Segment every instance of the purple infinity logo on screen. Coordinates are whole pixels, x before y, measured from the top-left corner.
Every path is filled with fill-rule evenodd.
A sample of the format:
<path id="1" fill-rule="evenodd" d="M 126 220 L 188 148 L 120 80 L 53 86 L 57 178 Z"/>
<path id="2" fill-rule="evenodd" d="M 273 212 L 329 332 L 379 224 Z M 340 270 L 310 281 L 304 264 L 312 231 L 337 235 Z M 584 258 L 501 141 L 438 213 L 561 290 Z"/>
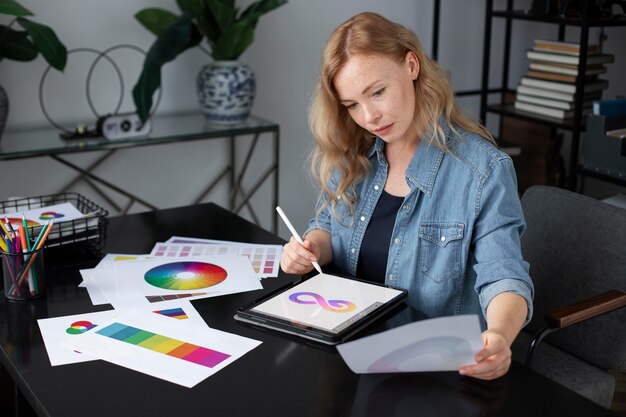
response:
<path id="1" fill-rule="evenodd" d="M 316 293 L 310 292 L 298 292 L 289 296 L 289 300 L 295 303 L 302 304 L 317 304 L 324 309 L 331 312 L 340 313 L 349 312 L 356 309 L 356 304 L 345 300 L 328 300 Z M 301 298 L 308 297 L 313 298 L 308 300 Z"/>

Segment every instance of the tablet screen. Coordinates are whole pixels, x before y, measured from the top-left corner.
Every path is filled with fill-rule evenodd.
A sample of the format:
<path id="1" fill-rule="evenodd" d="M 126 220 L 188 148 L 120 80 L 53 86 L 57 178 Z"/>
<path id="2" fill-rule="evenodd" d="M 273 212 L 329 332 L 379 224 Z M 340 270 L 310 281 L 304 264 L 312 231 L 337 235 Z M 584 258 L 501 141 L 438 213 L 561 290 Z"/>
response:
<path id="1" fill-rule="evenodd" d="M 402 295 L 403 291 L 375 284 L 324 274 L 319 274 L 283 292 L 272 298 L 253 307 L 250 311 L 287 321 L 303 327 L 312 327 L 336 334 L 342 331 L 366 316 L 380 308 L 393 299 Z"/>

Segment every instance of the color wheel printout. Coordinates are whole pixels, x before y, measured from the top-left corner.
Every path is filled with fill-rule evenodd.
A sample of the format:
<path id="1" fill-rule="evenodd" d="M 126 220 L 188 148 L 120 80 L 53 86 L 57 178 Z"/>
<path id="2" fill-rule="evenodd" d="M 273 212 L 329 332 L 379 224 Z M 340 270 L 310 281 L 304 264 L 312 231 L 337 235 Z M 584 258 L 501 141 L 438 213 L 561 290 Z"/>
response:
<path id="1" fill-rule="evenodd" d="M 173 319 L 145 312 L 135 311 L 126 311 L 111 321 L 99 325 L 100 329 L 68 339 L 65 344 L 70 347 L 93 357 L 102 359 L 143 373 L 191 388 L 203 380 L 219 371 L 259 345 L 259 341 L 208 328 L 200 329 L 196 326 L 187 326 Z"/>
<path id="2" fill-rule="evenodd" d="M 2 220 L 6 217 L 12 225 L 18 226 L 22 224 L 22 214 L 24 214 L 28 227 L 42 226 L 50 220 L 53 219 L 57 223 L 79 219 L 84 217 L 86 215 L 79 211 L 75 206 L 68 202 L 24 211 L 16 211 L 2 214 Z"/>
<path id="3" fill-rule="evenodd" d="M 246 258 L 234 256 L 205 256 L 184 259 L 174 258 L 165 258 L 135 261 L 107 263 L 105 267 L 92 270 L 88 279 L 91 283 L 95 283 L 106 299 L 117 307 L 131 307 L 141 303 L 149 303 L 147 297 L 159 295 L 161 296 L 196 293 L 206 293 L 202 298 L 258 289 L 262 288 L 259 279 L 255 274 Z"/>
<path id="4" fill-rule="evenodd" d="M 101 324 L 113 320 L 125 310 L 109 310 L 95 313 L 88 313 L 43 319 L 39 319 L 38 323 L 51 364 L 53 366 L 89 361 L 95 358 L 60 345 L 70 337 L 92 331 Z M 176 302 L 167 302 L 156 308 L 144 310 L 155 314 L 159 314 L 172 320 L 184 321 L 186 325 L 193 325 L 203 328 L 209 327 L 189 302 L 176 300 Z"/>

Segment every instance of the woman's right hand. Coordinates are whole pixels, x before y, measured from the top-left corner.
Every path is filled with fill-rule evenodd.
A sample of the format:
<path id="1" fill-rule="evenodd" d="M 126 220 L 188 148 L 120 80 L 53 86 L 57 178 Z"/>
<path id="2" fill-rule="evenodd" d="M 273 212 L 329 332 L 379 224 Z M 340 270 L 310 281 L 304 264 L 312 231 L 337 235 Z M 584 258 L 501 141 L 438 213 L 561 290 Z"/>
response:
<path id="1" fill-rule="evenodd" d="M 321 250 L 315 242 L 305 239 L 301 245 L 294 237 L 291 237 L 288 243 L 284 245 L 284 249 L 281 258 L 280 266 L 283 271 L 288 274 L 306 274 L 314 269 L 312 262 L 320 260 Z"/>

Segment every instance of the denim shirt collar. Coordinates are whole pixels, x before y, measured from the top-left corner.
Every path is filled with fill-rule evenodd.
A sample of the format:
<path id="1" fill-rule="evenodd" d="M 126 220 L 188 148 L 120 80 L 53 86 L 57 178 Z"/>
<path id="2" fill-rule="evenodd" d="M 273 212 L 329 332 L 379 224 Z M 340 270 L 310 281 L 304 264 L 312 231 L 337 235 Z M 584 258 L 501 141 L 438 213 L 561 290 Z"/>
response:
<path id="1" fill-rule="evenodd" d="M 406 174 L 407 183 L 412 190 L 416 187 L 429 197 L 431 197 L 438 171 L 445 153 L 443 150 L 431 144 L 430 138 L 430 134 L 425 134 L 421 139 L 418 147 L 407 169 Z M 368 152 L 368 157 L 371 159 L 375 154 L 380 165 L 387 165 L 386 158 L 384 152 L 385 142 L 377 136 L 375 142 Z M 440 118 L 439 123 L 445 134 L 448 143 L 450 139 L 450 128 L 444 118 Z"/>

